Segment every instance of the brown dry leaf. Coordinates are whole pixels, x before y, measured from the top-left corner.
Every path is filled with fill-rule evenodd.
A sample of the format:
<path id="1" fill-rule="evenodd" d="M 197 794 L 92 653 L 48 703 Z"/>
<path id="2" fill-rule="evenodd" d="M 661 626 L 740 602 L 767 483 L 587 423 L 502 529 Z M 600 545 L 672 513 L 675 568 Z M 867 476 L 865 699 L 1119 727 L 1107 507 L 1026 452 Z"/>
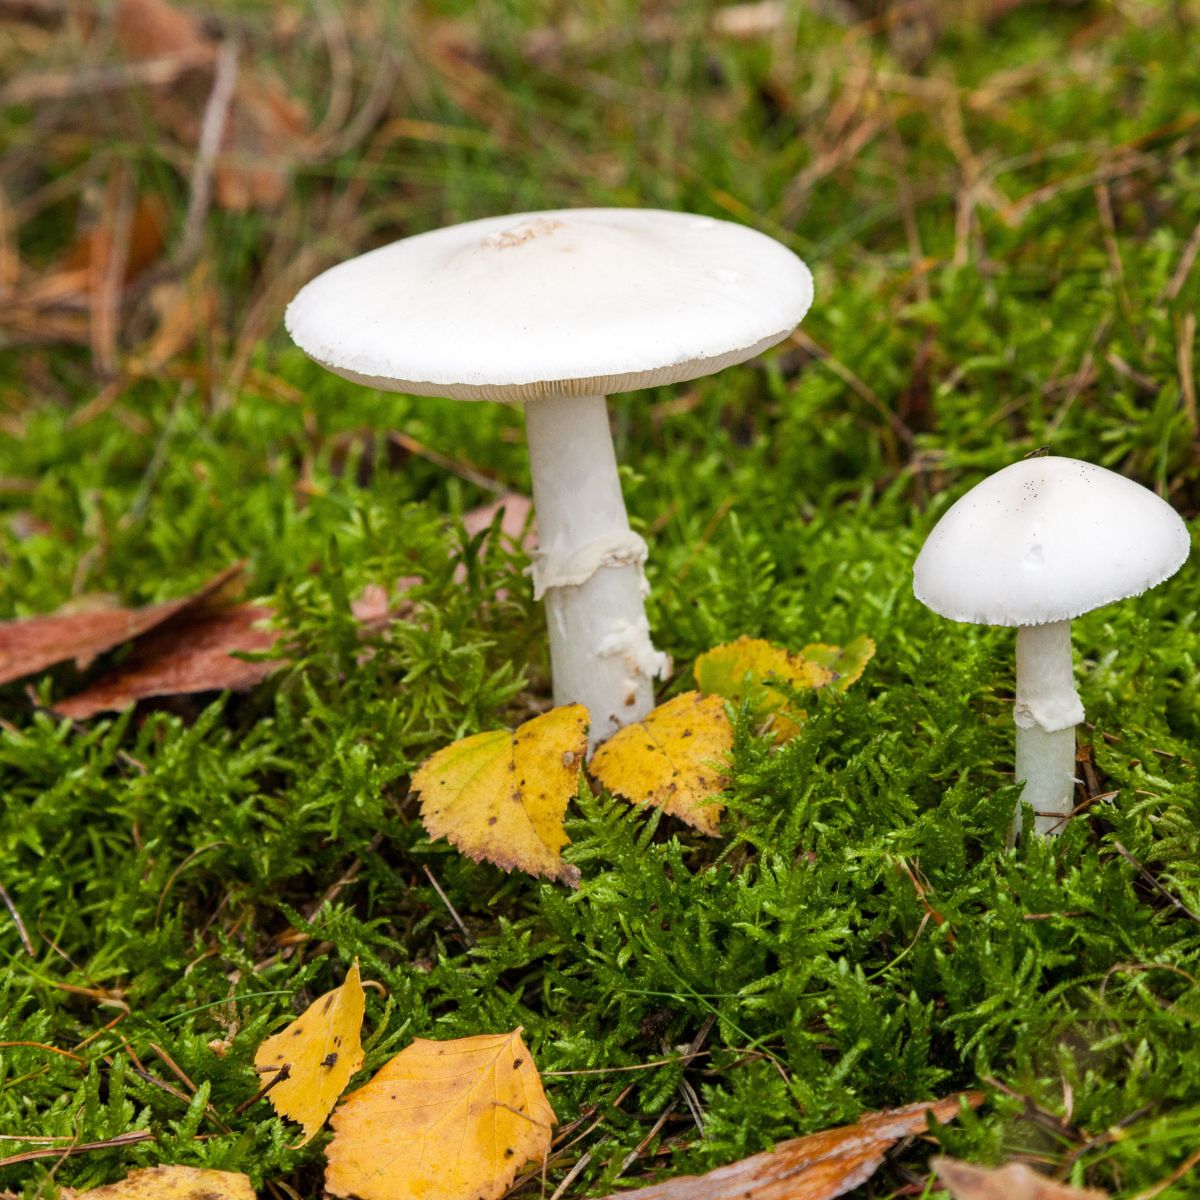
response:
<path id="1" fill-rule="evenodd" d="M 244 54 L 226 121 L 218 160 L 214 169 L 215 199 L 219 206 L 235 211 L 278 206 L 287 196 L 291 159 L 298 156 L 309 133 L 307 114 L 277 81 L 250 65 L 250 56 Z M 157 90 L 150 96 L 156 117 L 185 145 L 198 145 L 204 108 L 215 65 L 217 46 L 196 17 L 161 0 L 118 0 L 115 15 L 117 45 L 126 58 L 133 61 L 175 57 L 195 63 L 194 80 L 180 79 L 179 86 Z"/>
<path id="2" fill-rule="evenodd" d="M 607 740 L 593 755 L 588 769 L 604 786 L 635 803 L 654 805 L 710 836 L 717 836 L 723 807 L 715 798 L 726 786 L 727 776 L 720 764 L 732 749 L 732 730 L 721 696 L 702 697 L 698 691 L 689 691 L 654 709 L 641 721 L 625 727 Z"/>
<path id="3" fill-rule="evenodd" d="M 248 1177 L 243 1174 L 184 1166 L 161 1166 L 132 1171 L 127 1177 L 116 1183 L 81 1192 L 66 1189 L 61 1193 L 65 1200 L 193 1200 L 255 1200 L 255 1194 Z"/>
<path id="4" fill-rule="evenodd" d="M 125 661 L 82 691 L 54 705 L 56 714 L 74 719 L 86 719 L 100 712 L 123 710 L 144 699 L 216 691 L 245 691 L 257 686 L 288 661 L 285 657 L 251 660 L 234 657 L 239 654 L 265 654 L 274 648 L 279 634 L 268 627 L 275 610 L 263 605 L 248 604 L 214 607 L 202 603 L 178 613 L 143 637 Z M 352 604 L 352 613 L 365 629 L 378 630 L 407 610 L 403 600 L 393 605 L 391 592 L 379 585 L 369 585 Z M 394 590 L 401 593 L 419 581 L 415 576 L 398 580 Z M 4 629 L 0 625 L 0 648 Z"/>
<path id="5" fill-rule="evenodd" d="M 365 1000 L 357 962 L 353 964 L 342 985 L 314 1001 L 299 1018 L 261 1044 L 255 1056 L 255 1066 L 262 1072 L 287 1072 L 286 1077 L 266 1094 L 277 1113 L 301 1123 L 304 1135 L 299 1145 L 306 1144 L 320 1129 L 352 1076 L 362 1067 L 364 1056 L 360 1038 Z"/>
<path id="6" fill-rule="evenodd" d="M 865 1115 L 857 1122 L 777 1144 L 774 1149 L 719 1168 L 702 1176 L 679 1177 L 650 1187 L 622 1192 L 605 1200 L 744 1200 L 832 1200 L 858 1187 L 877 1170 L 890 1146 L 900 1139 L 925 1133 L 930 1112 L 943 1123 L 956 1117 L 964 1100 L 972 1109 L 982 1103 L 982 1093 L 961 1093 L 938 1100 Z"/>
<path id="7" fill-rule="evenodd" d="M 100 334 L 110 347 L 116 336 L 116 319 L 124 298 L 125 286 L 145 272 L 162 255 L 169 219 L 168 207 L 162 197 L 153 193 L 132 197 L 127 175 L 113 174 L 106 207 L 55 262 L 36 276 L 26 271 L 3 292 L 1 324 L 23 340 L 87 342 Z M 117 220 L 112 206 L 122 207 L 126 202 L 132 205 L 126 220 Z M 124 233 L 115 232 L 118 224 Z"/>
<path id="8" fill-rule="evenodd" d="M 55 614 L 0 623 L 0 685 L 74 658 L 82 670 L 98 655 L 143 634 L 185 611 L 209 600 L 240 574 L 243 564 L 238 563 L 219 573 L 189 596 L 136 609 L 118 608 L 78 611 L 61 611 Z"/>
<path id="9" fill-rule="evenodd" d="M 421 817 L 431 838 L 444 837 L 475 861 L 486 860 L 509 871 L 515 868 L 577 887 L 579 870 L 563 861 L 560 850 L 569 842 L 563 824 L 567 803 L 576 794 L 587 745 L 587 709 L 577 704 L 558 707 L 525 723 L 513 733 L 506 730 L 489 731 L 462 739 L 432 755 L 412 776 L 412 791 L 420 793 Z"/>
<path id="10" fill-rule="evenodd" d="M 256 686 L 281 665 L 279 660 L 249 661 L 232 656 L 238 653 L 264 653 L 270 651 L 279 635 L 265 626 L 273 614 L 269 607 L 247 604 L 210 608 L 191 608 L 149 633 L 117 668 L 87 688 L 54 706 L 54 711 L 64 717 L 82 720 L 104 711 L 120 711 L 143 699 L 221 690 L 244 691 Z"/>
<path id="11" fill-rule="evenodd" d="M 384 1066 L 368 1084 L 346 1098 L 332 1118 L 335 1135 L 327 1148 L 326 1189 L 334 1196 L 379 1200 L 493 1200 L 506 1193 L 521 1165 L 547 1155 L 555 1116 L 545 1096 L 541 1080 L 519 1030 L 448 1041 L 418 1039 Z"/>
<path id="12" fill-rule="evenodd" d="M 1057 1182 L 1021 1163 L 1010 1163 L 998 1168 L 985 1168 L 944 1157 L 934 1158 L 931 1164 L 940 1181 L 956 1200 L 1108 1200 L 1108 1193 L 1100 1190 L 1076 1188 Z"/>

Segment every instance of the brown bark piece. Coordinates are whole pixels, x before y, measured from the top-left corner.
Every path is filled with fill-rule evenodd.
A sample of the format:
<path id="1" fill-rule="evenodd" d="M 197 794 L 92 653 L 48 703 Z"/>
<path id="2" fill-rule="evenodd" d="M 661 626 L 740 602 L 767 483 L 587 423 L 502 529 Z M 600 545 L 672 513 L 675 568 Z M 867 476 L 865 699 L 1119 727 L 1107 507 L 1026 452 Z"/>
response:
<path id="1" fill-rule="evenodd" d="M 944 1123 L 957 1115 L 963 1098 L 973 1108 L 982 1103 L 982 1093 L 961 1093 L 936 1101 L 919 1103 L 897 1109 L 865 1114 L 858 1122 L 779 1143 L 774 1149 L 716 1169 L 702 1176 L 679 1177 L 649 1187 L 619 1193 L 619 1200 L 763 1200 L 833 1200 L 865 1182 L 881 1164 L 887 1150 L 898 1140 L 926 1132 L 928 1113 Z"/>

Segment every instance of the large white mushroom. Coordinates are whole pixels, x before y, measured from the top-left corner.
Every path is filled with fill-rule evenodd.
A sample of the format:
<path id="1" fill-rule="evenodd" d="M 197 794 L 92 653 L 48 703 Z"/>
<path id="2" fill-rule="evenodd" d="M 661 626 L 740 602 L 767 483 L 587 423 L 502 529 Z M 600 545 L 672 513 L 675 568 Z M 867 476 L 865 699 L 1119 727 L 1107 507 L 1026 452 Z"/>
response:
<path id="1" fill-rule="evenodd" d="M 653 708 L 653 679 L 669 666 L 652 644 L 644 611 L 646 543 L 628 527 L 604 398 L 609 394 L 698 378 L 750 358 L 788 336 L 812 303 L 812 280 L 806 265 L 780 243 L 747 227 L 690 214 L 634 209 L 577 209 L 488 218 L 408 238 L 335 266 L 305 286 L 287 309 L 286 328 L 302 350 L 332 371 L 367 386 L 419 395 L 523 403 L 540 540 L 533 571 L 535 597 L 545 597 L 556 703 L 582 702 L 590 711 L 592 746 Z"/>
<path id="2" fill-rule="evenodd" d="M 1075 778 L 1075 727 L 1085 717 L 1073 680 L 1070 619 L 1107 604 L 1143 593 L 1173 575 L 1189 557 L 1190 535 L 1180 516 L 1158 496 L 1130 480 L 1098 466 L 1069 458 L 1048 456 L 1028 458 L 1004 468 L 969 491 L 948 510 L 930 534 L 914 565 L 914 594 L 939 615 L 958 621 L 1016 627 L 1016 778 L 1025 783 L 1022 799 L 1034 809 L 1038 834 L 1058 833 L 1072 810 Z"/>

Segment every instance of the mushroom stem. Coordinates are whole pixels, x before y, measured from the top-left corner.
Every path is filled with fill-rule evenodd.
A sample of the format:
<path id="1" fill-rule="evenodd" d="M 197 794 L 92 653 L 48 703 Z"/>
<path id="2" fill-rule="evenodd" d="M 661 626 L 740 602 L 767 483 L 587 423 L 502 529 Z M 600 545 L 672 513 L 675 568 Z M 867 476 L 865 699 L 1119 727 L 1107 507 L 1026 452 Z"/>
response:
<path id="1" fill-rule="evenodd" d="M 1018 627 L 1016 651 L 1016 779 L 1025 783 L 1020 802 L 1029 804 L 1035 810 L 1035 832 L 1042 836 L 1060 833 L 1073 808 L 1075 777 L 1075 726 L 1084 719 L 1084 711 L 1074 683 L 1069 619 L 1036 626 Z M 1013 826 L 1014 838 L 1021 830 L 1021 809 L 1019 804 Z"/>
<path id="2" fill-rule="evenodd" d="M 666 674 L 669 660 L 653 648 L 644 609 L 646 543 L 630 529 L 621 489 L 604 396 L 548 397 L 526 401 L 525 416 L 539 538 L 533 571 L 535 598 L 545 597 L 555 704 L 581 703 L 590 710 L 590 750 L 625 725 L 644 717 L 654 706 L 652 678 Z"/>

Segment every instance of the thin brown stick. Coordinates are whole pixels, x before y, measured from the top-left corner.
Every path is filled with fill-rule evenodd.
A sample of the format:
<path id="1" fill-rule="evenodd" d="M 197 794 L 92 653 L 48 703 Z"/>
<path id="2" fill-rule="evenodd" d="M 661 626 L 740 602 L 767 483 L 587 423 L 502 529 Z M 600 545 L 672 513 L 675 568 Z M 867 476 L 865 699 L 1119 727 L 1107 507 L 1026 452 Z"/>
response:
<path id="1" fill-rule="evenodd" d="M 67 1058 L 86 1066 L 86 1060 L 71 1052 L 40 1042 L 24 1040 L 16 1040 L 14 1041 L 0 1041 L 0 1048 L 9 1048 L 24 1047 L 41 1049 Z"/>
<path id="2" fill-rule="evenodd" d="M 103 375 L 110 376 L 116 372 L 120 316 L 133 227 L 135 192 L 132 176 L 125 164 L 117 164 L 109 178 L 102 218 L 107 234 L 96 243 L 104 249 L 90 266 L 88 283 L 89 301 L 89 333 L 92 352 L 96 366 Z"/>
<path id="3" fill-rule="evenodd" d="M 146 60 L 117 67 L 77 68 L 71 71 L 41 73 L 16 79 L 0 91 L 0 104 L 34 103 L 126 89 L 142 85 L 167 86 L 174 84 L 183 75 L 207 61 L 208 51 L 206 46 L 204 50 Z"/>
<path id="4" fill-rule="evenodd" d="M 632 1151 L 625 1158 L 616 1174 L 617 1178 L 621 1175 L 640 1158 L 645 1149 L 661 1130 L 663 1126 L 676 1109 L 677 1105 L 673 1103 L 662 1112 L 650 1130 Z"/>
<path id="5" fill-rule="evenodd" d="M 1200 916 L 1172 894 L 1164 885 L 1119 842 L 1113 842 L 1114 847 L 1123 858 L 1138 870 L 1142 878 L 1164 897 L 1176 910 L 1193 921 L 1200 924 Z"/>
<path id="6" fill-rule="evenodd" d="M 1164 300 L 1171 302 L 1177 299 L 1188 277 L 1200 251 L 1200 223 L 1196 224 L 1186 244 L 1175 271 L 1167 286 L 1158 298 L 1159 303 Z"/>
<path id="7" fill-rule="evenodd" d="M 1177 361 L 1185 416 L 1193 435 L 1198 431 L 1197 397 L 1194 370 L 1194 347 L 1196 331 L 1196 317 L 1194 311 L 1189 310 L 1181 319 L 1177 342 Z"/>
<path id="8" fill-rule="evenodd" d="M 552 1077 L 583 1076 L 600 1074 L 623 1073 L 654 1069 L 676 1063 L 687 1063 L 696 1058 L 708 1056 L 711 1052 L 702 1050 L 693 1053 L 661 1058 L 644 1063 L 622 1066 L 559 1071 L 545 1071 L 541 1073 L 543 1078 Z"/>
<path id="9" fill-rule="evenodd" d="M 30 1151 L 0 1159 L 0 1168 L 36 1160 L 79 1155 L 95 1151 L 121 1147 L 144 1142 L 156 1140 L 156 1134 L 150 1131 L 131 1131 L 106 1140 L 67 1147 L 56 1147 Z"/>
<path id="10" fill-rule="evenodd" d="M 475 939 L 465 925 L 446 894 L 439 884 L 429 867 L 423 864 L 422 868 L 434 889 L 443 902 L 462 933 L 467 945 L 472 947 L 475 943 Z"/>
<path id="11" fill-rule="evenodd" d="M 225 132 L 230 106 L 237 83 L 239 49 L 236 40 L 230 39 L 222 43 L 216 59 L 212 85 L 204 111 L 196 157 L 191 175 L 189 202 L 182 235 L 176 257 L 176 266 L 185 267 L 197 256 L 202 248 L 205 224 L 211 205 L 216 162 Z"/>
<path id="12" fill-rule="evenodd" d="M 194 1082 L 164 1049 L 155 1043 L 151 1042 L 147 1045 L 168 1067 L 172 1072 L 190 1091 L 194 1095 L 198 1089 Z"/>
<path id="13" fill-rule="evenodd" d="M 273 1078 L 248 1099 L 244 1101 L 234 1109 L 234 1116 L 238 1117 L 268 1094 L 272 1089 L 290 1077 L 290 1063 L 284 1063 L 282 1067 L 274 1069 L 275 1073 Z"/>
<path id="14" fill-rule="evenodd" d="M 1132 1197 L 1132 1200 L 1152 1200 L 1178 1181 L 1200 1163 L 1200 1149 L 1197 1149 L 1182 1162 L 1172 1173 L 1162 1180 Z"/>
<path id="15" fill-rule="evenodd" d="M 585 1152 L 576 1162 L 551 1195 L 550 1200 L 559 1200 L 565 1193 L 591 1161 L 595 1153 L 608 1139 L 603 1137 L 595 1147 Z"/>

